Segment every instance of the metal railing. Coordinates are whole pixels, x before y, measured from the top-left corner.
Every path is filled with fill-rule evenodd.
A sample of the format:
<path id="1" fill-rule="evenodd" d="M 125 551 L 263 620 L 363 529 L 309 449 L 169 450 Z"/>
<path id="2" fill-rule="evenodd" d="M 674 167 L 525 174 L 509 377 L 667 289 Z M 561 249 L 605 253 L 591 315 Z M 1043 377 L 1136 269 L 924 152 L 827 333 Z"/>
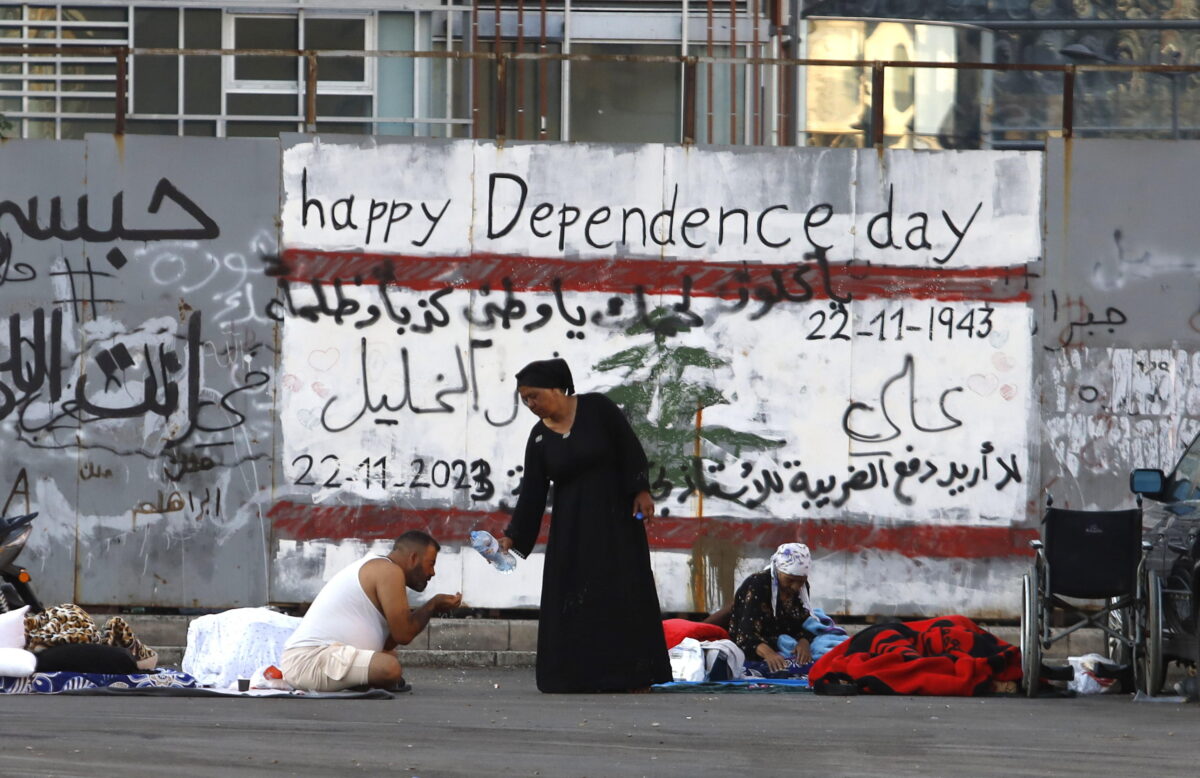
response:
<path id="1" fill-rule="evenodd" d="M 271 49 L 151 48 L 88 46 L 0 46 L 0 57 L 77 57 L 112 58 L 115 64 L 115 106 L 112 118 L 116 135 L 125 134 L 129 115 L 129 58 L 143 56 L 296 57 L 304 62 L 303 116 L 254 117 L 279 121 L 301 120 L 307 131 L 316 131 L 318 118 L 346 121 L 425 124 L 454 123 L 470 124 L 472 137 L 481 137 L 483 124 L 479 96 L 489 86 L 496 106 L 493 137 L 502 142 L 510 138 L 507 104 L 509 76 L 515 62 L 632 63 L 675 65 L 682 69 L 681 91 L 682 119 L 679 141 L 687 145 L 697 142 L 698 69 L 721 66 L 790 69 L 833 67 L 870 70 L 869 127 L 863 129 L 872 146 L 885 144 L 885 101 L 889 70 L 946 69 L 957 71 L 1062 73 L 1060 134 L 1066 139 L 1075 136 L 1076 83 L 1082 72 L 1108 72 L 1160 74 L 1174 77 L 1200 75 L 1200 65 L 1048 64 L 908 61 L 887 61 L 713 56 L 590 54 L 538 52 L 472 51 L 422 51 Z M 395 58 L 494 63 L 494 79 L 479 79 L 471 69 L 471 117 L 461 120 L 446 118 L 318 116 L 319 71 L 318 60 L 330 57 Z M 793 139 L 806 130 L 794 125 L 798 118 L 790 114 L 785 94 L 770 133 L 771 145 L 789 145 L 785 123 L 793 123 Z M 1179 136 L 1178 95 L 1173 77 L 1172 87 L 1174 135 Z M 7 80 L 36 79 L 37 75 L 3 75 Z M 10 118 L 27 117 L 22 112 L 10 112 Z"/>

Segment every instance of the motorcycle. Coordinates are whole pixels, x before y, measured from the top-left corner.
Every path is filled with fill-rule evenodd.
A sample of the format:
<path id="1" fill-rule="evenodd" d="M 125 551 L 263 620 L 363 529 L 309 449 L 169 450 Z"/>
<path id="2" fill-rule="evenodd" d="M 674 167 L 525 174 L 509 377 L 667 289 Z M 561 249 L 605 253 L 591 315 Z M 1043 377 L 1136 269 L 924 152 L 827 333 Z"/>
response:
<path id="1" fill-rule="evenodd" d="M 35 512 L 19 516 L 0 518 L 0 612 L 7 612 L 28 605 L 31 612 L 40 612 L 44 608 L 32 590 L 30 572 L 14 563 L 31 533 L 33 520 L 39 514 Z"/>

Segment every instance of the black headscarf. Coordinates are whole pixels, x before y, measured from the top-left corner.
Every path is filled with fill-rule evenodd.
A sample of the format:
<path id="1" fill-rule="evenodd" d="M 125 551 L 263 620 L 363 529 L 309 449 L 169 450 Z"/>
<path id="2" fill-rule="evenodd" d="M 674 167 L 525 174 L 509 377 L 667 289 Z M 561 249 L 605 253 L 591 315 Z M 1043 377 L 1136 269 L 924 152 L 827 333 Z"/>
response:
<path id="1" fill-rule="evenodd" d="M 569 396 L 575 392 L 571 372 L 566 361 L 560 358 L 546 360 L 534 361 L 522 368 L 516 375 L 518 387 L 523 386 L 552 389 L 561 389 Z"/>

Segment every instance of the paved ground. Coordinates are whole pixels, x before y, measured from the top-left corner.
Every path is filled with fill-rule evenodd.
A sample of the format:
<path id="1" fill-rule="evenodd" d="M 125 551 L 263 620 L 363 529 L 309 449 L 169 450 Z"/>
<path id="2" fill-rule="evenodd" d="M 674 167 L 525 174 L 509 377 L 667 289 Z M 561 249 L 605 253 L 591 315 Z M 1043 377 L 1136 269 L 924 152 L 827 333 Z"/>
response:
<path id="1" fill-rule="evenodd" d="M 1066 699 L 818 697 L 808 693 L 752 694 L 540 695 L 534 687 L 532 670 L 523 668 L 429 669 L 410 669 L 414 691 L 386 701 L 318 701 L 188 698 L 132 698 L 29 696 L 0 698 L 0 775 L 45 776 L 383 775 L 400 776 L 639 776 L 1094 775 L 1195 776 L 1200 705 L 1136 703 L 1126 696 Z"/>

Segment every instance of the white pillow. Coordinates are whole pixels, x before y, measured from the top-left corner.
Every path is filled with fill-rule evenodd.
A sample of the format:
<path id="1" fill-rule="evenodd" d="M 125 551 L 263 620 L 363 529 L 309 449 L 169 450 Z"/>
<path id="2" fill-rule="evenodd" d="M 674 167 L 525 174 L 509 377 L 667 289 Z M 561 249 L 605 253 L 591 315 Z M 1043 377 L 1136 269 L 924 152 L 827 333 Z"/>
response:
<path id="1" fill-rule="evenodd" d="M 0 648 L 9 648 L 24 649 L 26 644 L 26 634 L 24 622 L 24 618 L 29 606 L 25 606 L 19 609 L 5 613 L 0 613 Z"/>
<path id="2" fill-rule="evenodd" d="M 8 677 L 25 678 L 35 673 L 37 658 L 33 653 L 21 648 L 0 648 L 0 676 Z"/>

